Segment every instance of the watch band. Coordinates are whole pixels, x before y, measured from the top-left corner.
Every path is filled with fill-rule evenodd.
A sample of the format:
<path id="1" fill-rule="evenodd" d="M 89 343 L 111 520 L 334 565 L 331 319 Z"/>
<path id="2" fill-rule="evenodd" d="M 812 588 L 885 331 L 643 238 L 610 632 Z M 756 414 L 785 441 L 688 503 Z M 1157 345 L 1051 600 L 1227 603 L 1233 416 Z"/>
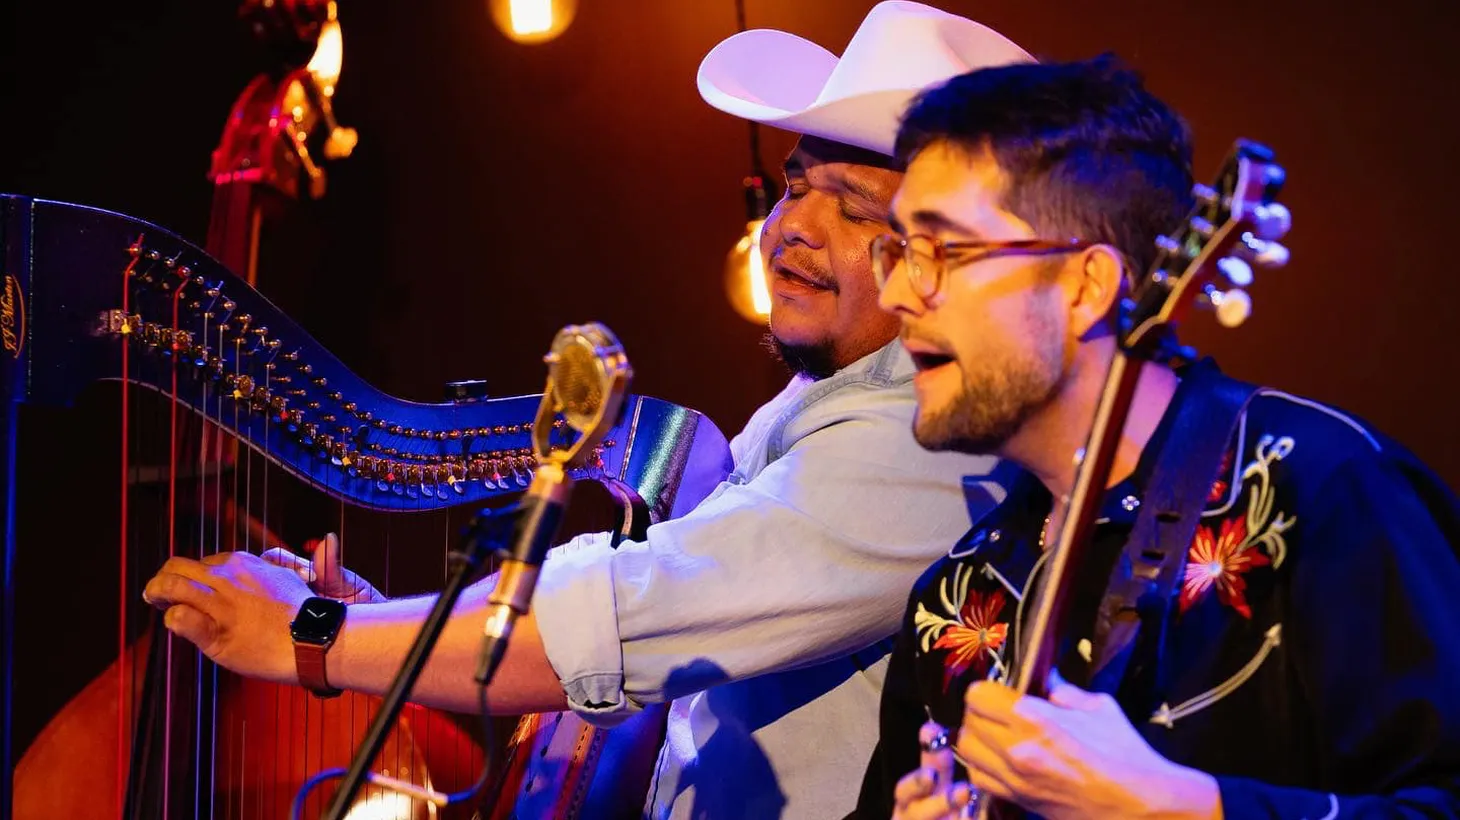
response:
<path id="1" fill-rule="evenodd" d="M 330 686 L 327 681 L 325 660 L 328 646 L 299 642 L 294 643 L 295 650 L 296 668 L 299 684 L 321 698 L 331 698 L 339 696 L 344 691 Z"/>
<path id="2" fill-rule="evenodd" d="M 342 626 L 347 610 L 344 604 L 338 601 L 313 595 L 303 602 L 290 625 L 290 631 L 295 650 L 296 672 L 300 685 L 320 698 L 334 698 L 344 691 L 329 684 L 326 675 L 326 655 Z"/>

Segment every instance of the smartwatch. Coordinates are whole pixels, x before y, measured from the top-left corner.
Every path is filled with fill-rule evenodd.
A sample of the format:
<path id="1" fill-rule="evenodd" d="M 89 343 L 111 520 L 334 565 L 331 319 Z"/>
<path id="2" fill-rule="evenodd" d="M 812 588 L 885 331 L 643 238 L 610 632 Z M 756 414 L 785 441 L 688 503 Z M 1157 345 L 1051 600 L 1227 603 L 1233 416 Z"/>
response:
<path id="1" fill-rule="evenodd" d="M 326 653 L 335 640 L 345 618 L 346 606 L 340 601 L 319 597 L 310 597 L 302 604 L 290 626 L 295 649 L 296 669 L 300 684 L 320 698 L 331 698 L 340 695 L 343 690 L 332 687 L 327 682 L 325 670 Z"/>

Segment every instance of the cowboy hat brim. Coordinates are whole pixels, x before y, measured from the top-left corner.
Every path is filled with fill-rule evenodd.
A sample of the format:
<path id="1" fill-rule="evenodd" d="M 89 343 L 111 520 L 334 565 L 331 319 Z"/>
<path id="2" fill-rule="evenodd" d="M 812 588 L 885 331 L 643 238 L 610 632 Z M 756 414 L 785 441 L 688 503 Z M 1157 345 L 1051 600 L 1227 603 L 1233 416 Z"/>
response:
<path id="1" fill-rule="evenodd" d="M 697 76 L 698 91 L 708 104 L 734 116 L 891 155 L 901 117 L 915 95 L 950 78 L 974 69 L 1017 62 L 1033 62 L 1033 58 L 1015 43 L 981 24 L 917 3 L 898 0 L 880 3 L 871 11 L 841 57 L 804 38 L 781 31 L 761 29 L 740 32 L 721 42 L 703 58 Z"/>

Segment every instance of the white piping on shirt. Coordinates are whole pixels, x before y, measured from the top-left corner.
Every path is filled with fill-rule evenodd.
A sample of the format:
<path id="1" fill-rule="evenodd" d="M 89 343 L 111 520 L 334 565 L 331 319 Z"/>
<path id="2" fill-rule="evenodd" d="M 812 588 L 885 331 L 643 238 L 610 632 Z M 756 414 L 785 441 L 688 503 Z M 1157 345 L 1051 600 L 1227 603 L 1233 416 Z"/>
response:
<path id="1" fill-rule="evenodd" d="M 1174 707 L 1163 703 L 1149 719 L 1149 722 L 1169 728 L 1173 727 L 1175 722 L 1211 706 L 1236 690 L 1254 674 L 1274 648 L 1281 644 L 1281 622 L 1266 630 L 1264 641 L 1251 660 L 1228 679 L 1209 690 Z"/>

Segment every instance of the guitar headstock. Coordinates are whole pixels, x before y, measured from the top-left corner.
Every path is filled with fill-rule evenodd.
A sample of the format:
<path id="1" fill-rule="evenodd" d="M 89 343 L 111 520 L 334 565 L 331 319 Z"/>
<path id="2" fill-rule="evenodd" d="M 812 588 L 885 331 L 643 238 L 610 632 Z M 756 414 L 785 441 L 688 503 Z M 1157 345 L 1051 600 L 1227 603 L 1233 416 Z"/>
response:
<path id="1" fill-rule="evenodd" d="M 1287 262 L 1288 249 L 1277 241 L 1291 228 L 1290 212 L 1275 199 L 1285 179 L 1285 171 L 1275 162 L 1271 149 L 1257 143 L 1238 140 L 1213 184 L 1194 187 L 1195 206 L 1178 230 L 1159 239 L 1157 257 L 1147 274 L 1133 284 L 1132 294 L 1122 307 L 1120 342 L 1124 349 L 1154 357 L 1170 354 L 1176 326 L 1192 305 L 1212 308 L 1219 323 L 1230 328 L 1241 324 L 1250 315 L 1251 301 L 1245 289 L 1253 280 L 1253 267 L 1279 267 Z"/>
<path id="2" fill-rule="evenodd" d="M 331 104 L 342 61 L 342 41 L 335 0 L 244 0 L 239 14 L 261 41 L 272 62 L 237 97 L 211 161 L 209 179 L 215 183 L 242 181 L 264 185 L 296 200 L 302 193 L 315 200 L 323 196 L 325 183 L 322 159 L 347 158 L 358 139 L 355 130 L 338 125 Z"/>

